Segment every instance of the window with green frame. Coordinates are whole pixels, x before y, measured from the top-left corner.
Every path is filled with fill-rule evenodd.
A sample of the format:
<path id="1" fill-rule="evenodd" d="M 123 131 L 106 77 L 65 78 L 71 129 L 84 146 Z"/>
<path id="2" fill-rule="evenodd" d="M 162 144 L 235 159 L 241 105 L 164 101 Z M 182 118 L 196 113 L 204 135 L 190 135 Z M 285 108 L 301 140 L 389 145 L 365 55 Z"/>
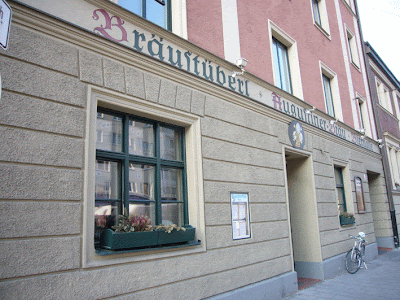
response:
<path id="1" fill-rule="evenodd" d="M 171 10 L 171 0 L 114 0 L 113 2 L 130 11 L 158 25 L 170 31 L 172 27 Z"/>
<path id="2" fill-rule="evenodd" d="M 102 139 L 96 139 L 95 202 L 95 220 L 96 224 L 95 243 L 99 240 L 99 231 L 103 228 L 109 228 L 116 223 L 117 215 L 122 214 L 125 207 L 130 215 L 145 216 L 149 217 L 152 225 L 173 225 L 184 226 L 189 225 L 187 195 L 184 128 L 123 113 L 103 109 L 99 109 L 96 123 L 97 131 L 102 133 Z"/>
<path id="3" fill-rule="evenodd" d="M 342 168 L 340 167 L 335 167 L 334 170 L 335 174 L 336 188 L 337 197 L 338 201 L 339 211 L 341 215 L 347 212 L 346 202 L 345 195 L 344 185 L 343 181 L 343 177 Z"/>

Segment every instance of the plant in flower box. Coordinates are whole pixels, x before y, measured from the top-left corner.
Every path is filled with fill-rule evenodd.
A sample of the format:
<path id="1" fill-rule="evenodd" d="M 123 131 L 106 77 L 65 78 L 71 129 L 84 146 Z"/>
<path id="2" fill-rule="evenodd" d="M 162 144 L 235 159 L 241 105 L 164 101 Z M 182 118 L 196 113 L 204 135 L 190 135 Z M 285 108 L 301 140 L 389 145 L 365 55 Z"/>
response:
<path id="1" fill-rule="evenodd" d="M 106 229 L 102 232 L 100 241 L 101 247 L 112 250 L 117 250 L 153 246 L 157 245 L 158 239 L 158 232 L 153 230 L 149 217 L 145 216 L 128 216 L 128 212 L 124 208 L 124 214 L 118 216 L 118 224 L 110 227 L 113 229 Z"/>
<path id="2" fill-rule="evenodd" d="M 195 237 L 195 228 L 189 225 L 184 227 L 180 227 L 175 224 L 171 224 L 173 225 L 160 225 L 155 227 L 156 229 L 160 231 L 159 236 L 158 244 L 161 245 L 178 243 L 182 243 L 186 242 L 193 241 Z"/>
<path id="3" fill-rule="evenodd" d="M 139 216 L 135 215 L 129 216 L 127 210 L 124 208 L 124 214 L 118 216 L 118 224 L 102 231 L 100 242 L 102 247 L 107 249 L 114 250 L 128 249 L 170 244 L 183 243 L 194 240 L 195 234 L 195 230 L 192 226 L 180 227 L 175 224 L 167 225 L 160 225 L 152 227 L 150 217 L 141 215 Z"/>
<path id="4" fill-rule="evenodd" d="M 355 218 L 353 214 L 347 212 L 343 212 L 345 213 L 339 215 L 340 223 L 341 226 L 350 225 L 354 224 L 355 222 Z"/>

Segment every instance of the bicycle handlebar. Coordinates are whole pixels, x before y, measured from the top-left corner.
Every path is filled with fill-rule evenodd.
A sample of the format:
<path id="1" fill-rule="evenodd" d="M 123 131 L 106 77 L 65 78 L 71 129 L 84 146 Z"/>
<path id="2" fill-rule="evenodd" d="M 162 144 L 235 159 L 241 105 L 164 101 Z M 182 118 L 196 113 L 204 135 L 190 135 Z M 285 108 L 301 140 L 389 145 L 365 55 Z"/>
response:
<path id="1" fill-rule="evenodd" d="M 348 236 L 352 238 L 362 240 L 366 243 L 367 243 L 367 239 L 366 241 L 364 238 L 362 238 L 359 236 L 356 237 L 349 234 Z"/>

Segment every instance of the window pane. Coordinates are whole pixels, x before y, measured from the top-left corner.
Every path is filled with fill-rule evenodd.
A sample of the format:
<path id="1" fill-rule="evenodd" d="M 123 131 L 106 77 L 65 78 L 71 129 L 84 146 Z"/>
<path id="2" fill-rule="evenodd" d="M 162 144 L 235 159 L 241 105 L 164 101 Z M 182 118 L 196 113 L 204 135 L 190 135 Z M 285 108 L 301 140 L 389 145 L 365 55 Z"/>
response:
<path id="1" fill-rule="evenodd" d="M 116 162 L 106 161 L 97 159 L 96 161 L 95 198 L 98 199 L 121 199 L 121 194 L 120 171 L 120 165 Z"/>
<path id="2" fill-rule="evenodd" d="M 116 225 L 117 221 L 117 216 L 121 210 L 118 202 L 106 201 L 95 201 L 95 208 L 94 212 L 95 216 L 95 244 L 99 243 L 100 239 L 101 230 Z"/>
<path id="3" fill-rule="evenodd" d="M 156 1 L 154 0 L 146 0 L 146 19 L 164 28 L 166 28 L 166 5 L 162 5 Z"/>
<path id="4" fill-rule="evenodd" d="M 155 202 L 148 202 L 146 203 L 130 203 L 129 206 L 129 215 L 138 217 L 142 216 L 146 216 L 150 218 L 151 224 L 148 225 L 155 225 Z"/>
<path id="5" fill-rule="evenodd" d="M 160 143 L 161 157 L 162 159 L 175 160 L 182 160 L 181 153 L 181 136 L 180 131 L 173 129 L 162 127 L 160 129 Z"/>
<path id="6" fill-rule="evenodd" d="M 274 38 L 273 41 L 274 66 L 276 85 L 280 88 L 290 93 L 292 93 L 289 64 L 287 47 Z"/>
<path id="7" fill-rule="evenodd" d="M 140 16 L 142 16 L 142 1 L 140 0 L 118 0 L 118 4 L 128 10 Z"/>
<path id="8" fill-rule="evenodd" d="M 280 69 L 282 85 L 282 89 L 290 93 L 292 92 L 291 87 L 290 77 L 289 64 L 288 58 L 287 49 L 283 44 L 279 44 L 279 51 L 278 53 L 279 55 Z"/>
<path id="9" fill-rule="evenodd" d="M 122 152 L 122 118 L 108 114 L 98 114 L 97 119 L 97 132 L 96 149 L 110 151 L 118 152 Z M 104 117 L 98 117 L 102 115 Z"/>
<path id="10" fill-rule="evenodd" d="M 336 168 L 334 169 L 335 173 L 335 177 L 336 185 L 343 185 L 342 172 L 340 168 Z"/>
<path id="11" fill-rule="evenodd" d="M 130 120 L 129 123 L 129 154 L 154 157 L 154 128 L 152 124 Z"/>
<path id="12" fill-rule="evenodd" d="M 314 20 L 317 24 L 321 26 L 321 22 L 319 9 L 319 5 L 318 0 L 313 0 L 313 6 Z"/>
<path id="13" fill-rule="evenodd" d="M 278 47 L 277 42 L 274 38 L 273 41 L 273 45 L 274 63 L 274 67 L 276 83 L 279 88 L 283 87 L 282 86 L 281 83 L 281 79 L 279 63 L 278 54 Z"/>
<path id="14" fill-rule="evenodd" d="M 155 200 L 154 191 L 154 177 L 155 167 L 146 165 L 134 164 L 130 163 L 129 168 L 129 200 L 131 201 Z"/>
<path id="15" fill-rule="evenodd" d="M 183 218 L 183 204 L 181 203 L 163 203 L 162 206 L 162 224 L 164 225 L 168 225 L 175 224 L 179 226 L 183 226 L 184 225 Z"/>
<path id="16" fill-rule="evenodd" d="M 344 195 L 344 189 L 342 188 L 336 188 L 337 195 L 339 208 L 340 214 L 342 214 L 347 211 L 346 210 Z"/>
<path id="17" fill-rule="evenodd" d="M 180 169 L 161 169 L 161 196 L 162 200 L 183 201 L 182 192 L 183 194 L 182 183 L 182 173 Z"/>
<path id="18" fill-rule="evenodd" d="M 326 101 L 327 113 L 333 117 L 335 117 L 335 115 L 333 103 L 333 99 L 331 89 L 330 80 L 327 76 L 323 75 L 323 80 L 324 92 Z"/>
<path id="19" fill-rule="evenodd" d="M 116 224 L 118 215 L 120 210 L 119 204 L 118 202 L 108 201 L 96 201 L 95 206 L 95 226 L 99 228 L 109 228 L 114 225 Z"/>

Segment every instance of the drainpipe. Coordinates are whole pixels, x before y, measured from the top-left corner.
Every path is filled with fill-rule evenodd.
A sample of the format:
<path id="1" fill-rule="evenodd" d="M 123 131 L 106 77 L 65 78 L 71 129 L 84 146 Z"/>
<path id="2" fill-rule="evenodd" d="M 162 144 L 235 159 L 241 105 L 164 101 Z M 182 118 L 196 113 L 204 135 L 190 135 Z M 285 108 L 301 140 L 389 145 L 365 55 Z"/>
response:
<path id="1" fill-rule="evenodd" d="M 365 47 L 359 15 L 358 5 L 357 0 L 355 0 L 356 17 L 358 22 L 358 27 L 361 39 L 362 50 L 364 57 L 364 63 L 366 71 L 369 92 L 374 115 L 378 138 L 384 140 L 380 121 L 377 115 L 377 111 L 376 102 L 372 100 L 372 95 L 370 84 L 370 74 L 371 70 L 369 64 L 366 60 L 369 60 Z M 388 201 L 391 219 L 393 234 L 394 244 L 397 249 L 399 246 L 399 238 L 396 217 L 393 199 L 392 189 L 388 187 L 387 181 L 392 179 L 390 173 L 390 168 L 388 159 L 386 154 L 382 154 L 383 151 L 381 149 L 382 160 L 384 172 L 386 180 L 386 188 L 388 197 Z"/>

